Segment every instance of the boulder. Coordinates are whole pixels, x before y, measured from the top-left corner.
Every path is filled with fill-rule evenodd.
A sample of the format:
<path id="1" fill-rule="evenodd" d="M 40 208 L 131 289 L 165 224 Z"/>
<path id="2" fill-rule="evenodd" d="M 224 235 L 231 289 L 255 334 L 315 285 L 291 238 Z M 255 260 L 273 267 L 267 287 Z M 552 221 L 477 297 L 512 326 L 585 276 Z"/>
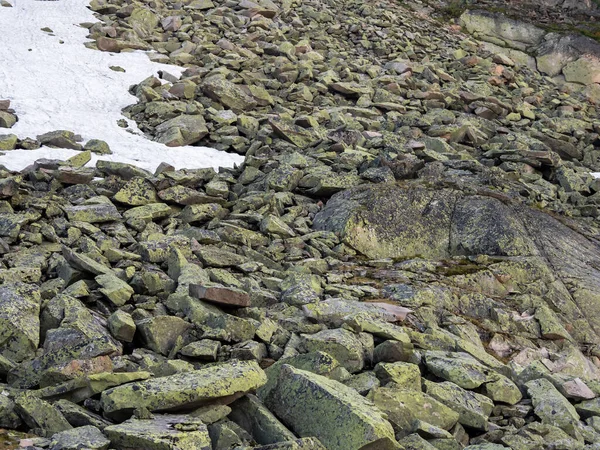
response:
<path id="1" fill-rule="evenodd" d="M 39 318 L 41 299 L 37 286 L 18 282 L 13 284 L 3 284 L 0 288 L 0 355 L 14 362 L 19 362 L 33 357 L 40 342 L 40 322 Z"/>
<path id="2" fill-rule="evenodd" d="M 326 448 L 333 450 L 357 450 L 368 445 L 383 450 L 398 448 L 392 427 L 381 412 L 370 402 L 353 390 L 336 381 L 308 372 L 284 364 L 278 372 L 275 386 L 261 398 L 270 410 L 296 433 L 301 436 L 306 437 L 317 435 Z"/>
<path id="3" fill-rule="evenodd" d="M 140 420 L 136 418 L 130 419 L 120 424 L 106 427 L 104 431 L 109 438 L 112 445 L 121 448 L 141 448 L 151 450 L 158 450 L 179 448 L 184 449 L 211 450 L 212 446 L 207 427 L 200 418 L 189 415 L 164 414 L 166 415 L 156 415 L 149 419 Z"/>
<path id="4" fill-rule="evenodd" d="M 109 446 L 111 442 L 99 429 L 91 425 L 87 425 L 69 430 L 62 431 L 53 435 L 51 445 L 53 450 L 77 450 L 83 448 L 93 450 L 106 450 Z"/>
<path id="5" fill-rule="evenodd" d="M 184 373 L 132 383 L 106 390 L 102 393 L 101 402 L 104 413 L 109 418 L 126 418 L 130 416 L 135 408 L 146 408 L 151 411 L 158 412 L 164 412 L 185 409 L 189 410 L 211 401 L 225 403 L 230 403 L 245 393 L 255 390 L 266 382 L 266 376 L 255 361 L 239 361 L 219 364 L 191 372 Z"/>

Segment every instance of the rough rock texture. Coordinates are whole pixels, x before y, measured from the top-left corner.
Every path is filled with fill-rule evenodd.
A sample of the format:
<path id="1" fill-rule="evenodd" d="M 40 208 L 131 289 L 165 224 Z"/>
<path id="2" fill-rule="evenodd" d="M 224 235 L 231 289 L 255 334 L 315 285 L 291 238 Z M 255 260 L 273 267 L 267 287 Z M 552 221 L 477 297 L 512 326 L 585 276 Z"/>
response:
<path id="1" fill-rule="evenodd" d="M 113 52 L 147 48 L 152 59 L 185 67 L 179 78 L 164 70 L 130 88 L 137 101 L 123 112 L 150 137 L 174 145 L 187 142 L 245 154 L 244 164 L 230 169 L 176 170 L 164 163 L 153 174 L 127 164 L 101 161 L 88 168 L 91 153 L 111 152 L 101 141 L 84 142 L 73 132 L 59 130 L 35 139 L 0 137 L 3 151 L 37 148 L 41 142 L 83 150 L 67 161 L 41 160 L 17 174 L 0 167 L 0 425 L 48 438 L 32 442 L 37 447 L 89 439 L 88 447 L 159 448 L 190 447 L 220 449 L 384 449 L 537 448 L 592 449 L 600 441 L 599 252 L 600 183 L 590 172 L 600 171 L 600 86 L 568 82 L 587 73 L 580 54 L 590 42 L 500 19 L 500 31 L 485 45 L 453 25 L 431 19 L 433 7 L 422 3 L 372 3 L 352 0 L 235 2 L 195 0 L 183 3 L 93 0 L 90 5 L 100 22 L 84 24 L 95 47 Z M 538 8 L 576 9 L 562 0 Z M 0 101 L 2 118 L 14 117 L 9 103 Z"/>

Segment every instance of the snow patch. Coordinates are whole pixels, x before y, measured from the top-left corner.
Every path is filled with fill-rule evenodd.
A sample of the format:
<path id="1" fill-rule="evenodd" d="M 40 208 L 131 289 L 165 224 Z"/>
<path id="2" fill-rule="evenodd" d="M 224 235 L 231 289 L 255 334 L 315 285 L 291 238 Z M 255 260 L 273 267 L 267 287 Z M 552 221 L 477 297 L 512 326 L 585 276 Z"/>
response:
<path id="1" fill-rule="evenodd" d="M 72 131 L 87 140 L 98 139 L 105 140 L 113 151 L 112 155 L 93 155 L 92 164 L 98 159 L 130 163 L 153 172 L 162 161 L 177 168 L 231 167 L 243 161 L 243 157 L 209 148 L 188 146 L 173 148 L 148 140 L 132 121 L 128 121 L 133 134 L 117 125 L 117 120 L 122 119 L 121 109 L 138 101 L 128 91 L 129 87 L 162 70 L 180 76 L 182 68 L 151 62 L 144 52 L 108 53 L 86 48 L 88 30 L 78 25 L 84 22 L 98 22 L 87 7 L 88 0 L 63 0 L 55 1 L 15 0 L 13 8 L 0 8 L 0 29 L 3 33 L 0 48 L 0 98 L 8 98 L 20 119 L 12 129 L 0 129 L 1 134 L 13 133 L 23 138 L 61 129 Z M 63 159 L 76 155 L 76 151 L 43 147 L 37 150 L 10 150 L 0 157 L 0 163 L 12 170 L 20 170 L 40 158 Z M 125 73 L 111 70 L 108 66 L 119 66 L 125 69 Z M 50 28 L 54 33 L 41 31 L 45 27 Z"/>

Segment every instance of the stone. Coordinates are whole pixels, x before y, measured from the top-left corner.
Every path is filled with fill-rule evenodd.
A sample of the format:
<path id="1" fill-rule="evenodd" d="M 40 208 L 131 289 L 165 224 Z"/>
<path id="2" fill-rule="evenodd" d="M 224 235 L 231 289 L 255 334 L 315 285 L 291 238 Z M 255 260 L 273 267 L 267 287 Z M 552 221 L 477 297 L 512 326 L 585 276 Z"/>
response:
<path id="1" fill-rule="evenodd" d="M 183 335 L 192 325 L 188 322 L 178 317 L 177 316 L 158 316 L 150 318 L 137 322 L 137 329 L 146 347 L 163 355 L 168 356 L 171 350 L 179 337 Z"/>
<path id="2" fill-rule="evenodd" d="M 424 386 L 427 393 L 459 414 L 458 422 L 462 424 L 477 429 L 486 431 L 488 428 L 488 419 L 493 410 L 494 406 L 493 402 L 485 396 L 466 390 L 451 382 L 434 383 L 434 382 L 425 381 Z"/>
<path id="3" fill-rule="evenodd" d="M 21 424 L 21 419 L 17 414 L 15 410 L 15 403 L 11 399 L 4 395 L 0 395 L 0 427 L 4 428 L 13 429 L 18 428 Z"/>
<path id="4" fill-rule="evenodd" d="M 82 150 L 83 146 L 77 142 L 78 139 L 74 133 L 69 131 L 63 130 L 57 130 L 39 135 L 35 138 L 41 143 L 39 144 L 54 147 L 70 149 L 77 150 Z"/>
<path id="5" fill-rule="evenodd" d="M 414 364 L 399 362 L 395 362 L 391 363 L 379 363 L 375 366 L 374 371 L 377 377 L 381 382 L 383 384 L 391 383 L 396 384 L 398 388 L 403 389 L 421 391 L 421 374 L 418 366 Z"/>
<path id="6" fill-rule="evenodd" d="M 65 209 L 70 220 L 91 223 L 99 223 L 116 221 L 121 219 L 121 215 L 113 204 L 109 202 L 105 202 L 94 204 L 89 204 L 67 207 Z"/>
<path id="7" fill-rule="evenodd" d="M 534 408 L 534 413 L 541 419 L 542 423 L 547 423 L 558 427 L 570 435 L 576 437 L 578 433 L 579 421 L 580 417 L 573 405 L 572 406 L 549 381 L 544 379 L 537 379 L 525 383 L 528 393 L 532 400 Z"/>
<path id="8" fill-rule="evenodd" d="M 223 363 L 191 372 L 183 373 L 120 386 L 102 392 L 101 401 L 103 411 L 106 416 L 112 418 L 126 418 L 131 415 L 135 407 L 143 407 L 154 412 L 168 411 L 174 409 L 193 408 L 210 401 L 219 401 L 225 403 L 230 403 L 238 397 L 263 385 L 267 379 L 265 374 L 254 361 L 235 362 Z"/>
<path id="9" fill-rule="evenodd" d="M 208 130 L 206 126 L 205 121 L 202 115 L 181 115 L 172 119 L 165 121 L 156 127 L 157 141 L 164 144 L 169 147 L 175 147 L 195 144 L 208 134 Z"/>
<path id="10" fill-rule="evenodd" d="M 185 356 L 193 358 L 210 361 L 216 361 L 217 359 L 218 353 L 221 347 L 221 343 L 220 342 L 208 339 L 204 339 L 199 341 L 193 342 L 181 348 L 180 353 Z"/>
<path id="11" fill-rule="evenodd" d="M 39 290 L 35 285 L 18 282 L 16 283 L 5 283 L 0 286 L 0 343 L 0 355 L 14 362 L 19 362 L 33 357 L 40 342 L 40 322 L 39 318 L 41 301 Z"/>
<path id="12" fill-rule="evenodd" d="M 250 96 L 239 86 L 225 79 L 217 77 L 212 77 L 205 80 L 200 86 L 204 94 L 236 113 L 240 113 L 249 111 L 256 107 L 256 101 Z"/>
<path id="13" fill-rule="evenodd" d="M 302 345 L 306 352 L 322 351 L 328 353 L 341 363 L 340 364 L 352 373 L 360 371 L 364 365 L 364 353 L 363 346 L 359 338 L 353 333 L 343 329 L 336 329 L 332 330 L 324 330 L 311 335 L 302 335 Z"/>
<path id="14" fill-rule="evenodd" d="M 189 284 L 189 294 L 195 298 L 224 306 L 242 307 L 246 307 L 250 306 L 250 298 L 248 294 L 238 289 L 229 288 L 214 286 L 207 287 L 202 285 L 194 284 Z"/>
<path id="15" fill-rule="evenodd" d="M 17 121 L 17 117 L 15 115 L 3 110 L 0 110 L 0 128 L 11 128 L 15 125 Z"/>
<path id="16" fill-rule="evenodd" d="M 108 144 L 104 141 L 96 139 L 89 139 L 84 146 L 84 150 L 101 155 L 106 155 L 113 154 Z"/>
<path id="17" fill-rule="evenodd" d="M 415 429 L 415 420 L 421 420 L 445 430 L 449 430 L 456 424 L 459 419 L 459 413 L 440 402 L 433 397 L 419 391 L 399 389 L 392 387 L 380 387 L 371 390 L 367 396 L 380 410 L 387 414 L 388 418 L 393 425 L 396 431 L 408 434 Z"/>
<path id="18" fill-rule="evenodd" d="M 121 203 L 131 206 L 140 206 L 152 203 L 158 203 L 158 198 L 153 185 L 147 180 L 143 178 L 135 177 L 130 180 L 114 195 L 113 199 Z"/>
<path id="19" fill-rule="evenodd" d="M 123 342 L 132 342 L 136 331 L 136 325 L 131 315 L 121 310 L 117 310 L 108 317 L 108 329 L 115 338 Z"/>
<path id="20" fill-rule="evenodd" d="M 259 444 L 272 444 L 284 441 L 291 441 L 295 439 L 294 434 L 285 427 L 262 403 L 256 396 L 249 394 L 231 403 L 232 412 L 227 416 L 232 420 L 250 433 Z"/>
<path id="21" fill-rule="evenodd" d="M 17 136 L 13 134 L 10 134 L 6 135 L 0 135 L 0 150 L 12 150 L 16 148 L 18 140 Z"/>
<path id="22" fill-rule="evenodd" d="M 69 430 L 72 428 L 61 413 L 54 406 L 47 402 L 26 393 L 18 395 L 15 399 L 16 411 L 26 424 L 32 429 L 36 430 L 36 433 L 45 437 L 50 437 L 59 432 Z"/>
<path id="23" fill-rule="evenodd" d="M 120 424 L 106 427 L 104 431 L 113 445 L 122 448 L 142 448 L 150 450 L 159 450 L 175 448 L 186 448 L 202 450 L 212 450 L 211 442 L 206 425 L 198 418 L 191 415 L 173 414 L 165 414 L 163 415 L 155 415 L 150 419 L 141 420 L 136 418 L 130 419 Z"/>
<path id="24" fill-rule="evenodd" d="M 466 389 L 473 389 L 478 387 L 490 380 L 489 370 L 469 355 L 464 353 L 448 353 L 437 351 L 427 351 L 424 356 L 424 361 L 427 369 L 440 378 L 450 381 Z"/>
<path id="25" fill-rule="evenodd" d="M 111 441 L 105 437 L 99 429 L 90 425 L 89 425 L 67 430 L 57 433 L 52 436 L 52 448 L 58 450 L 75 450 L 83 448 L 94 450 L 106 450 L 109 446 Z"/>
<path id="26" fill-rule="evenodd" d="M 340 383 L 312 373 L 297 369 L 284 364 L 278 373 L 274 388 L 261 399 L 269 409 L 297 434 L 303 437 L 319 435 L 319 440 L 329 449 L 358 449 L 370 445 L 382 450 L 398 448 L 391 425 L 374 405 L 356 392 Z"/>
<path id="27" fill-rule="evenodd" d="M 582 57 L 574 61 L 568 63 L 563 67 L 562 71 L 567 81 L 586 85 L 590 85 L 594 83 L 600 83 L 600 62 L 597 57 L 595 60 L 591 57 Z"/>
<path id="28" fill-rule="evenodd" d="M 130 285 L 111 273 L 105 273 L 95 277 L 95 281 L 102 287 L 98 290 L 116 306 L 123 306 L 130 299 L 134 292 L 133 288 Z"/>

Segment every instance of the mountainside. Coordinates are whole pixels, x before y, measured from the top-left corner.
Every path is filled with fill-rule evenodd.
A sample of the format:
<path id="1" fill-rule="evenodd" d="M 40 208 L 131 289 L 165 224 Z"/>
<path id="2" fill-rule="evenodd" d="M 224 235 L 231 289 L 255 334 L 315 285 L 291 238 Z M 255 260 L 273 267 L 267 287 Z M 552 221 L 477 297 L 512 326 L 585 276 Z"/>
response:
<path id="1" fill-rule="evenodd" d="M 244 157 L 243 164 L 225 168 L 181 169 L 162 163 L 154 173 L 127 163 L 101 160 L 108 144 L 92 138 L 83 145 L 76 129 L 30 136 L 0 134 L 0 148 L 9 159 L 12 151 L 48 146 L 78 151 L 70 160 L 43 159 L 17 173 L 0 167 L 0 426 L 6 430 L 6 446 L 60 449 L 90 448 L 319 450 L 456 449 L 598 449 L 600 440 L 600 43 L 575 32 L 586 16 L 597 24 L 597 6 L 585 1 L 506 2 L 443 2 L 219 0 L 154 1 L 92 0 L 97 22 L 81 24 L 89 33 L 88 48 L 114 55 L 143 49 L 153 61 L 181 67 L 149 76 L 131 87 L 132 103 L 122 111 L 149 139 L 172 149 L 209 147 Z M 0 100 L 0 128 L 15 127 L 21 105 Z M 547 27 L 568 23 L 563 34 Z"/>

